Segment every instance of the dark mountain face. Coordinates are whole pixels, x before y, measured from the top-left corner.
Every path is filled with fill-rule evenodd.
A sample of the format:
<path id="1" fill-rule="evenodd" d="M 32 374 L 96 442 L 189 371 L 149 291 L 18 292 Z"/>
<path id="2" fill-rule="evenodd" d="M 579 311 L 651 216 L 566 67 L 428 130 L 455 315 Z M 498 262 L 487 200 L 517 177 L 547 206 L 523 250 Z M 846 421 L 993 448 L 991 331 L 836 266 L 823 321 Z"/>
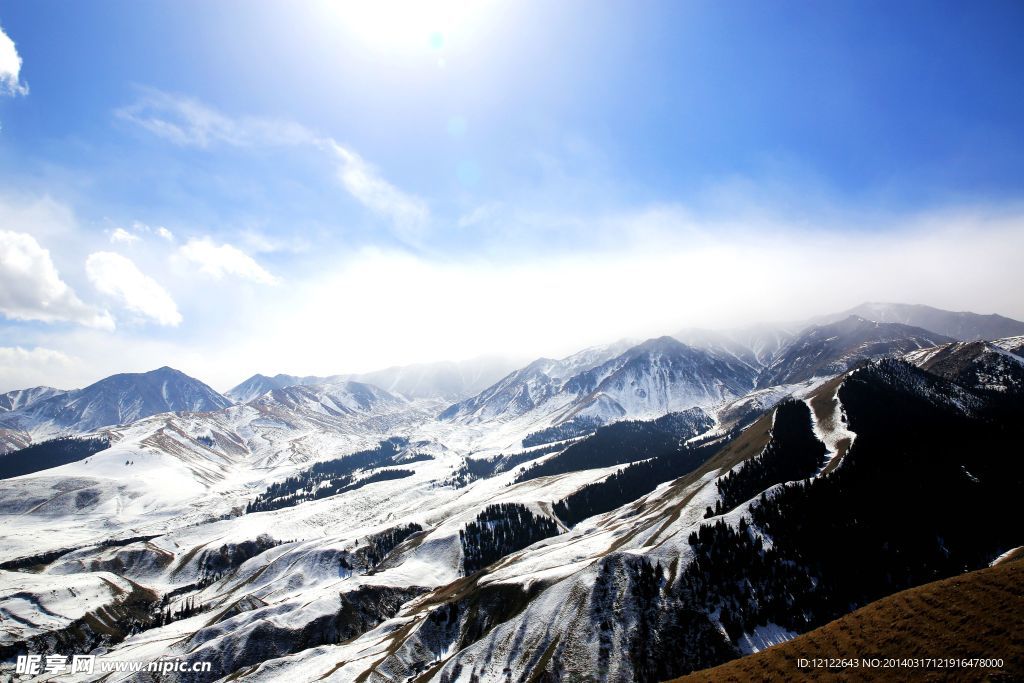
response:
<path id="1" fill-rule="evenodd" d="M 585 606 L 571 618 L 545 624 L 553 657 L 530 661 L 524 670 L 538 680 L 572 680 L 576 672 L 616 669 L 621 680 L 657 681 L 740 656 L 748 635 L 764 627 L 802 633 L 896 591 L 988 565 L 997 555 L 1024 542 L 1017 518 L 1019 492 L 1024 486 L 1024 461 L 1015 456 L 1024 433 L 1024 404 L 984 389 L 972 390 L 898 359 L 884 359 L 869 363 L 839 379 L 806 401 L 786 401 L 759 422 L 770 425 L 760 446 L 757 425 L 748 434 L 738 430 L 719 443 L 683 447 L 670 441 L 659 444 L 658 454 L 551 505 L 561 520 L 570 524 L 607 510 L 605 498 L 617 495 L 639 516 L 647 509 L 644 502 L 626 503 L 653 488 L 660 462 L 667 474 L 684 478 L 671 484 L 681 495 L 709 472 L 722 468 L 734 474 L 718 479 L 717 496 L 702 522 L 689 534 L 689 553 L 674 556 L 611 551 L 598 561 L 596 582 L 575 585 Z M 444 674 L 470 667 L 483 679 L 509 665 L 505 659 L 473 660 L 472 653 L 495 647 L 498 637 L 470 627 L 461 606 L 482 603 L 485 589 L 477 585 L 453 594 L 452 603 L 437 605 L 436 618 L 454 622 L 451 631 L 468 635 L 458 643 L 463 650 L 445 664 Z M 856 437 L 847 450 L 825 465 L 826 446 L 818 437 L 812 415 L 818 401 L 835 396 L 842 407 L 842 420 Z M 547 470 L 572 453 L 600 443 L 595 436 L 544 462 Z M 574 457 L 580 466 L 604 466 L 609 460 Z M 679 508 L 664 506 L 664 519 L 673 520 Z M 745 450 L 751 456 L 737 462 L 732 458 Z M 646 435 L 653 423 L 636 423 Z M 635 470 L 650 485 L 630 476 Z M 609 456 L 623 450 L 612 443 Z"/>
<path id="2" fill-rule="evenodd" d="M 216 410 L 232 405 L 229 400 L 202 382 L 169 367 L 164 367 L 145 373 L 126 373 L 111 376 L 82 389 L 72 390 L 32 404 L 27 408 L 7 414 L 4 418 L 28 430 L 41 423 L 72 432 L 84 432 L 111 425 L 124 424 L 158 413 L 176 411 L 188 411 L 199 412 Z"/>
<path id="3" fill-rule="evenodd" d="M 982 393 L 965 393 L 962 387 L 899 360 L 885 359 L 852 373 L 837 390 L 856 440 L 837 468 L 828 475 L 790 486 L 751 505 L 751 518 L 760 532 L 769 538 L 780 563 L 792 560 L 802 576 L 814 576 L 815 581 L 791 593 L 792 606 L 767 615 L 749 597 L 731 605 L 731 613 L 743 631 L 762 618 L 799 632 L 836 618 L 851 608 L 908 587 L 986 565 L 999 553 L 1022 542 L 1015 520 L 1015 502 L 1024 483 L 1024 463 L 1013 454 L 1013 445 L 1022 435 L 1022 405 L 1018 400 L 1012 409 L 1017 419 L 1007 419 L 1006 403 Z M 737 564 L 731 569 L 707 567 L 713 577 L 719 570 L 723 588 L 756 574 L 755 563 L 744 568 L 745 540 L 737 538 L 715 549 L 727 558 L 735 553 Z M 714 544 L 728 536 L 709 531 L 708 542 Z"/>
<path id="4" fill-rule="evenodd" d="M 896 323 L 879 323 L 851 315 L 843 320 L 829 324 L 811 327 L 804 331 L 780 351 L 774 362 L 762 371 L 757 380 L 759 388 L 805 381 L 814 377 L 838 374 L 869 359 L 902 354 L 951 342 L 951 338 L 923 329 Z"/>
<path id="5" fill-rule="evenodd" d="M 1024 335 L 1024 322 L 1019 321 L 996 314 L 984 315 L 968 312 L 954 312 L 923 305 L 887 303 L 864 303 L 848 311 L 821 319 L 821 322 L 827 323 L 853 315 L 881 323 L 898 323 L 926 329 L 961 341 L 990 340 L 1020 335 Z"/>

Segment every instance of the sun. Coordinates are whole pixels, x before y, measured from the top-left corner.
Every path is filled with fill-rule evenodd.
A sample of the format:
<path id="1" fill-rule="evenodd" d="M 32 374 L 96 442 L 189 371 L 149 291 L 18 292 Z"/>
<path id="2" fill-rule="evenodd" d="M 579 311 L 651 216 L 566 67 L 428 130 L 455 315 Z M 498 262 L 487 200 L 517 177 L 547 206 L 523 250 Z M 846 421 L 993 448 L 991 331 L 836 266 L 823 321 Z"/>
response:
<path id="1" fill-rule="evenodd" d="M 389 52 L 441 52 L 447 48 L 451 40 L 472 31 L 473 26 L 491 3 L 482 1 L 451 0 L 337 0 L 330 3 L 331 12 L 348 33 L 371 48 Z"/>

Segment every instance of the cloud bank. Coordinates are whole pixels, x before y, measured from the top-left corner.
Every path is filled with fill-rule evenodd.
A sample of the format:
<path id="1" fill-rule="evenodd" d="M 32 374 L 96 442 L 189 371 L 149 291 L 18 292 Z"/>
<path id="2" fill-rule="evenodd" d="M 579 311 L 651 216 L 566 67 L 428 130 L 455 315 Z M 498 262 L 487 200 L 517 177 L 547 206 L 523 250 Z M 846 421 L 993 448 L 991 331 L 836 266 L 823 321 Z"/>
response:
<path id="1" fill-rule="evenodd" d="M 73 368 L 75 360 L 63 352 L 40 347 L 28 349 L 20 347 L 0 347 L 0 375 L 3 379 L 3 386 L 0 391 L 10 390 L 3 387 L 18 388 L 26 388 L 38 384 L 37 380 L 41 376 L 59 376 Z"/>
<path id="2" fill-rule="evenodd" d="M 108 312 L 93 309 L 82 302 L 71 288 L 61 279 L 48 250 L 42 247 L 31 234 L 0 230 L 0 311 L 9 318 L 17 320 L 33 320 L 45 322 L 70 322 L 105 329 L 113 329 L 114 323 Z"/>

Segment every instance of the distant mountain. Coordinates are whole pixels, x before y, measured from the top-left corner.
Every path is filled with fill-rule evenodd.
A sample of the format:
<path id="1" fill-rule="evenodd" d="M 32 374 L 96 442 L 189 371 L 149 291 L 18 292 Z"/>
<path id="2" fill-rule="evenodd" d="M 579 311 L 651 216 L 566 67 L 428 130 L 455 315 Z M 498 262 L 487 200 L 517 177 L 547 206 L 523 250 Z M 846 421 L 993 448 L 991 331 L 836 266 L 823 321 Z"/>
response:
<path id="1" fill-rule="evenodd" d="M 744 394 L 752 388 L 755 369 L 731 356 L 722 356 L 686 345 L 669 336 L 649 340 L 617 354 L 618 346 L 590 349 L 558 361 L 542 358 L 511 374 L 471 399 L 453 405 L 441 414 L 440 419 L 474 422 L 496 419 L 509 420 L 531 413 L 538 417 L 548 415 L 553 425 L 579 416 L 609 421 L 628 416 L 658 415 L 697 406 L 709 406 Z"/>
<path id="2" fill-rule="evenodd" d="M 43 400 L 65 393 L 65 390 L 56 389 L 51 387 L 42 386 L 34 388 L 15 390 L 0 394 L 0 412 L 5 412 L 23 409 L 38 401 Z"/>
<path id="3" fill-rule="evenodd" d="M 454 401 L 473 396 L 494 383 L 517 367 L 518 363 L 508 358 L 496 356 L 486 356 L 463 361 L 448 361 L 389 367 L 381 370 L 346 376 L 350 379 L 375 385 L 410 399 L 425 398 L 441 398 Z"/>
<path id="4" fill-rule="evenodd" d="M 475 395 L 517 367 L 518 363 L 508 358 L 496 356 L 486 356 L 463 361 L 447 361 L 390 367 L 365 373 L 353 373 L 329 376 L 301 376 L 278 374 L 272 377 L 257 373 L 224 394 L 239 403 L 246 403 L 272 390 L 295 386 L 307 386 L 352 381 L 375 385 L 393 394 L 399 394 L 409 399 L 426 398 L 438 398 L 455 401 Z"/>
<path id="5" fill-rule="evenodd" d="M 878 323 L 853 314 L 840 321 L 807 328 L 781 349 L 773 362 L 761 372 L 757 380 L 757 388 L 762 388 L 805 381 L 814 377 L 838 374 L 868 359 L 904 354 L 914 350 L 936 346 L 954 341 L 952 338 L 924 329 L 896 323 Z"/>
<path id="6" fill-rule="evenodd" d="M 828 316 L 823 316 L 813 321 L 819 324 L 834 322 L 854 315 L 870 320 L 883 323 L 898 323 L 926 329 L 961 341 L 992 340 L 1024 334 L 1024 322 L 994 314 L 985 315 L 969 312 L 954 312 L 923 305 L 891 303 L 865 303 L 846 311 Z"/>
<path id="7" fill-rule="evenodd" d="M 382 405 L 404 405 L 407 401 L 373 385 L 351 381 L 339 381 L 341 382 L 308 385 L 294 385 L 272 390 L 252 402 L 253 406 L 261 409 L 273 406 L 282 407 L 295 411 L 306 411 L 313 409 L 335 416 L 339 415 L 370 411 Z"/>
<path id="8" fill-rule="evenodd" d="M 278 374 L 272 377 L 260 374 L 256 374 L 223 394 L 239 403 L 246 403 L 272 390 L 293 386 L 306 386 L 331 382 L 340 378 L 338 377 L 298 376 L 283 374 Z"/>
<path id="9" fill-rule="evenodd" d="M 72 390 L 30 403 L 27 407 L 0 415 L 0 427 L 22 430 L 29 433 L 49 436 L 64 433 L 81 433 L 112 425 L 125 424 L 154 414 L 173 411 L 213 411 L 232 405 L 230 401 L 202 382 L 172 368 L 163 367 L 146 373 L 128 373 L 113 375 L 81 389 Z"/>

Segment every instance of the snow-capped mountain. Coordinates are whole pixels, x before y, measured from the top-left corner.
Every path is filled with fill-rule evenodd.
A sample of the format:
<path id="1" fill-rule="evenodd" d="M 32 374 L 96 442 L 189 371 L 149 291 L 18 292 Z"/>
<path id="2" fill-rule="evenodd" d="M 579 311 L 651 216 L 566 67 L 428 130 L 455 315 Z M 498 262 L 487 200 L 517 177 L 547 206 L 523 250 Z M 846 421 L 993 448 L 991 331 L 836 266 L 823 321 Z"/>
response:
<path id="1" fill-rule="evenodd" d="M 721 357 L 686 345 L 670 337 L 662 337 L 643 342 L 610 361 L 574 376 L 565 382 L 565 391 L 576 394 L 580 399 L 573 407 L 572 414 L 589 414 L 590 406 L 599 401 L 608 401 L 621 410 L 621 415 L 638 416 L 655 415 L 697 406 L 713 406 L 748 393 L 753 385 L 753 374 L 747 365 L 728 357 Z"/>
<path id="2" fill-rule="evenodd" d="M 273 390 L 250 402 L 259 410 L 268 411 L 281 407 L 294 411 L 312 411 L 322 412 L 327 415 L 350 415 L 358 411 L 368 411 L 378 409 L 384 406 L 405 406 L 408 401 L 373 385 L 350 381 L 335 382 L 310 385 L 295 385 Z"/>
<path id="3" fill-rule="evenodd" d="M 923 329 L 896 323 L 879 323 L 852 314 L 841 321 L 807 328 L 782 348 L 771 363 L 757 377 L 757 387 L 762 388 L 804 381 L 817 376 L 828 376 L 842 372 L 867 359 L 896 355 L 951 342 L 952 338 Z"/>
<path id="4" fill-rule="evenodd" d="M 202 382 L 172 368 L 163 367 L 146 373 L 127 373 L 110 376 L 84 388 L 60 393 L 33 402 L 23 408 L 0 415 L 0 426 L 12 430 L 17 430 L 31 434 L 34 440 L 60 434 L 82 433 L 113 425 L 126 424 L 157 413 L 180 411 L 202 412 L 222 409 L 232 404 L 229 400 Z"/>
<path id="5" fill-rule="evenodd" d="M 1024 335 L 1024 322 L 1019 321 L 996 314 L 985 315 L 969 312 L 957 312 L 940 309 L 929 306 L 893 303 L 873 303 L 869 302 L 843 312 L 814 319 L 813 324 L 825 324 L 838 321 L 853 315 L 881 323 L 898 323 L 928 330 L 962 341 L 991 340 L 1020 335 Z"/>
<path id="6" fill-rule="evenodd" d="M 555 424 L 577 417 L 587 417 L 609 422 L 627 416 L 655 415 L 696 406 L 711 406 L 744 394 L 752 388 L 754 369 L 732 356 L 720 357 L 707 351 L 688 346 L 668 336 L 649 340 L 619 353 L 622 344 L 586 350 L 560 360 L 540 359 L 511 374 L 471 399 L 452 405 L 440 415 L 440 419 L 471 423 L 515 419 L 528 416 L 535 420 L 546 419 Z"/>
<path id="7" fill-rule="evenodd" d="M 340 379 L 340 377 L 299 376 L 284 374 L 278 374 L 272 377 L 260 374 L 256 374 L 227 391 L 224 395 L 239 403 L 246 403 L 272 390 L 293 386 L 304 386 L 325 383 Z"/>

